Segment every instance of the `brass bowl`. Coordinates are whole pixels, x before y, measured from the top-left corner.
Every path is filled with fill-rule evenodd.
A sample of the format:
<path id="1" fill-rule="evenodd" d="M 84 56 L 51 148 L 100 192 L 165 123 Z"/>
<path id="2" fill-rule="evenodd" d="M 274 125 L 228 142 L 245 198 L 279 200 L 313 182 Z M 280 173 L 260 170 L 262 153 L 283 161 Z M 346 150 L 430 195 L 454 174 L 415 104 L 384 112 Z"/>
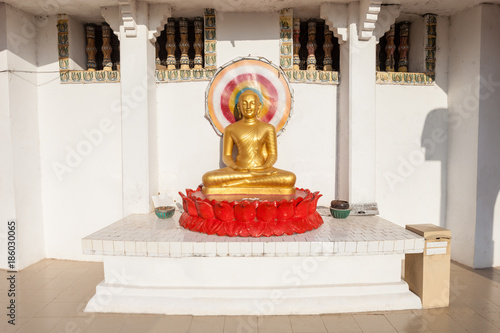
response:
<path id="1" fill-rule="evenodd" d="M 164 219 L 170 218 L 174 215 L 175 211 L 175 206 L 161 206 L 159 207 L 155 207 L 155 213 L 159 218 Z"/>

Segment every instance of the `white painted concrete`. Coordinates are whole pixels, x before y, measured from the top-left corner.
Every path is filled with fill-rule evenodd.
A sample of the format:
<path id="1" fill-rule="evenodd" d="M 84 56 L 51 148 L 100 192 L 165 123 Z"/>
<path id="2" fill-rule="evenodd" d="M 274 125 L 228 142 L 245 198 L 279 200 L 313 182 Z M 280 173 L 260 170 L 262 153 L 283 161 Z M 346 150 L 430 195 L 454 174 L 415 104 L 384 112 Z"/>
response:
<path id="1" fill-rule="evenodd" d="M 446 227 L 447 181 L 448 107 L 447 91 L 448 87 L 448 19 L 439 17 L 437 27 L 438 34 L 437 43 L 436 84 L 432 86 L 416 86 L 376 85 L 376 107 L 377 111 L 376 126 L 377 161 L 376 182 L 377 200 L 381 216 L 402 226 L 409 224 L 430 223 Z M 417 21 L 411 22 L 410 31 L 426 28 Z M 411 45 L 424 44 L 423 39 L 419 42 L 415 39 L 410 41 Z M 415 59 L 410 59 L 410 65 L 416 66 Z M 422 57 L 419 61 L 425 61 Z M 423 47 L 419 49 L 423 52 Z"/>
<path id="2" fill-rule="evenodd" d="M 341 157 L 349 156 L 348 162 L 344 159 L 341 163 L 348 163 L 348 166 L 338 167 L 344 170 L 341 174 L 345 177 L 348 173 L 348 185 L 339 185 L 340 194 L 344 199 L 347 195 L 351 204 L 376 203 L 375 182 L 375 162 L 376 147 L 375 143 L 376 137 L 375 118 L 375 81 L 371 79 L 375 74 L 375 38 L 365 41 L 359 41 L 357 27 L 359 12 L 357 3 L 352 3 L 348 5 L 349 16 L 348 21 L 349 37 L 346 43 L 341 45 L 340 56 L 342 75 L 342 98 L 347 100 L 341 101 L 341 108 L 340 115 L 344 117 L 348 115 L 349 119 L 338 120 L 343 127 L 341 131 L 343 145 L 348 142 L 348 153 L 342 148 Z M 348 193 L 344 192 L 348 187 Z"/>
<path id="3" fill-rule="evenodd" d="M 219 11 L 232 12 L 236 11 L 249 12 L 276 12 L 284 8 L 293 8 L 304 17 L 310 17 L 319 14 L 319 6 L 326 1 L 322 0 L 258 0 L 242 2 L 233 0 L 234 1 L 192 0 L 188 1 L 182 0 L 156 0 L 150 2 L 161 3 L 167 3 L 171 5 L 176 12 L 185 13 L 190 13 L 199 10 L 199 8 L 214 8 Z M 107 6 L 116 5 L 117 0 L 79 0 L 50 2 L 42 6 L 39 0 L 4 0 L 6 2 L 19 7 L 31 13 L 41 15 L 53 15 L 63 12 L 80 17 L 88 21 L 99 22 L 100 6 Z M 398 1 L 401 5 L 402 12 L 411 12 L 423 15 L 426 13 L 435 13 L 439 15 L 447 15 L 454 14 L 477 5 L 484 2 L 484 0 L 438 0 L 432 1 L 410 0 Z M 333 0 L 328 2 L 346 3 L 350 1 L 342 0 Z M 500 3 L 500 0 L 489 0 L 488 3 Z M 394 4 L 397 1 L 387 1 Z"/>
<path id="4" fill-rule="evenodd" d="M 87 57 L 85 47 L 86 49 L 86 30 L 83 22 L 78 19 L 74 17 L 68 17 L 68 34 L 70 49 L 69 48 L 70 56 L 70 61 L 69 68 L 72 70 L 86 70 Z"/>
<path id="5" fill-rule="evenodd" d="M 164 258 L 117 256 L 106 256 L 104 260 L 105 280 L 97 286 L 97 293 L 88 303 L 85 312 L 113 312 L 212 315 L 259 315 L 314 314 L 342 312 L 408 309 L 416 309 L 421 307 L 420 299 L 408 290 L 407 284 L 401 280 L 401 258 L 399 254 L 388 255 L 323 257 L 311 256 L 301 257 L 204 257 Z"/>
<path id="6" fill-rule="evenodd" d="M 39 73 L 38 106 L 40 133 L 44 235 L 46 243 L 46 257 L 53 258 L 83 260 L 100 260 L 98 258 L 81 255 L 80 239 L 88 233 L 105 226 L 113 221 L 122 217 L 122 174 L 121 141 L 120 84 L 116 83 L 96 84 L 61 84 L 59 80 L 58 66 L 56 17 L 52 15 L 46 25 L 40 28 L 37 37 L 39 70 L 47 73 Z"/>
<path id="7" fill-rule="evenodd" d="M 414 72 L 425 73 L 425 47 L 427 42 L 426 37 L 426 27 L 423 16 L 419 15 L 412 15 L 408 18 L 411 23 L 410 24 L 409 39 L 410 49 L 408 53 L 409 63 L 408 72 Z M 441 24 L 442 17 L 439 17 L 440 32 L 436 40 L 440 45 L 440 51 L 442 51 L 441 47 L 442 43 L 446 43 L 448 39 L 448 35 L 442 34 L 442 29 L 444 24 Z M 439 61 L 438 64 L 444 61 L 447 63 L 447 57 L 439 57 Z"/>
<path id="8" fill-rule="evenodd" d="M 449 77 L 448 103 L 449 107 L 449 115 L 448 168 L 447 173 L 448 177 L 447 196 L 448 197 L 446 227 L 452 230 L 452 259 L 470 266 L 474 265 L 475 226 L 477 206 L 476 200 L 477 192 L 478 158 L 479 87 L 477 83 L 480 73 L 481 23 L 481 10 L 479 6 L 451 17 L 450 36 Z"/>
<path id="9" fill-rule="evenodd" d="M 5 19 L 3 27 L 0 31 L 3 36 L 3 64 L 9 72 L 2 74 L 2 109 L 1 114 L 3 128 L 1 150 L 5 159 L 2 163 L 2 178 L 6 177 L 2 182 L 1 196 L 6 200 L 0 212 L 2 219 L 1 241 L 3 258 L 0 263 L 2 268 L 7 268 L 6 258 L 7 254 L 7 219 L 16 219 L 17 223 L 16 238 L 17 244 L 16 248 L 17 258 L 16 269 L 21 269 L 45 258 L 45 246 L 43 234 L 43 225 L 40 171 L 40 153 L 37 102 L 38 91 L 37 86 L 36 35 L 35 18 L 30 14 L 25 13 L 8 5 L 1 5 L 0 10 Z M 29 96 L 29 98 L 19 98 L 22 96 Z"/>
<path id="10" fill-rule="evenodd" d="M 280 32 L 279 25 L 279 16 L 278 12 L 259 13 L 223 12 L 216 11 L 217 33 L 217 66 L 221 66 L 227 62 L 238 57 L 251 55 L 252 56 L 262 56 L 279 66 L 279 36 Z"/>
<path id="11" fill-rule="evenodd" d="M 446 194 L 446 181 L 447 111 L 447 95 L 437 86 L 420 87 L 406 86 L 391 86 L 377 85 L 377 176 L 376 189 L 380 215 L 402 226 L 409 224 L 430 223 L 445 226 Z"/>
<path id="12" fill-rule="evenodd" d="M 124 216 L 135 213 L 149 213 L 152 209 L 151 196 L 157 194 L 158 184 L 157 154 L 156 107 L 156 95 L 154 69 L 154 62 L 155 50 L 153 44 L 149 41 L 148 18 L 148 7 L 146 3 L 137 3 L 135 12 L 137 17 L 135 17 L 137 32 L 136 37 L 127 37 L 124 26 L 120 26 L 120 53 L 121 87 L 122 137 L 123 203 Z"/>
<path id="13" fill-rule="evenodd" d="M 477 202 L 474 262 L 474 267 L 482 268 L 500 265 L 500 217 L 498 213 L 498 198 L 500 190 L 500 154 L 497 146 L 500 141 L 500 46 L 498 40 L 498 32 L 500 28 L 500 5 L 481 5 L 481 28 L 480 77 L 488 83 L 480 85 L 479 98 L 478 149 Z"/>

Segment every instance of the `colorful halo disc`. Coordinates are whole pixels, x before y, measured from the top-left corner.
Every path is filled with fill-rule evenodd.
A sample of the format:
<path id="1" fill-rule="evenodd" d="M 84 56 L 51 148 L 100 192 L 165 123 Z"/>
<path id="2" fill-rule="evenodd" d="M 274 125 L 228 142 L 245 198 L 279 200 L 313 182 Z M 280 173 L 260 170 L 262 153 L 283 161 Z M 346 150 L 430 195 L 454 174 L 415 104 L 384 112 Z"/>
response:
<path id="1" fill-rule="evenodd" d="M 240 94 L 247 90 L 252 90 L 260 96 L 262 107 L 257 118 L 275 126 L 278 135 L 282 132 L 291 114 L 293 96 L 285 74 L 282 70 L 263 58 L 246 58 L 239 58 L 224 65 L 216 72 L 207 89 L 206 97 L 206 115 L 219 135 L 223 133 L 226 126 L 240 119 L 239 112 L 236 108 Z"/>

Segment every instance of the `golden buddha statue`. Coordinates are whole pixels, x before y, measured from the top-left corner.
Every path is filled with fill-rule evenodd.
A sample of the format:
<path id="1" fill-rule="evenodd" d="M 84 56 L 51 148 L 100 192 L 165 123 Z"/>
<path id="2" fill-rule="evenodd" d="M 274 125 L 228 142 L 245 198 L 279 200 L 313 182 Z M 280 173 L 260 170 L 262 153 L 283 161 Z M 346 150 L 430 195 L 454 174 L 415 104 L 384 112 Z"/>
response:
<path id="1" fill-rule="evenodd" d="M 291 172 L 278 169 L 273 167 L 277 159 L 277 147 L 276 130 L 273 125 L 259 120 L 257 116 L 262 106 L 258 95 L 253 90 L 246 90 L 241 94 L 237 104 L 242 116 L 242 119 L 226 127 L 223 136 L 223 154 L 222 159 L 227 167 L 205 173 L 203 177 L 203 193 L 208 195 L 215 194 L 261 194 L 265 195 L 284 194 L 295 194 L 295 186 L 296 176 Z M 235 161 L 232 156 L 233 145 L 236 145 L 238 152 Z"/>

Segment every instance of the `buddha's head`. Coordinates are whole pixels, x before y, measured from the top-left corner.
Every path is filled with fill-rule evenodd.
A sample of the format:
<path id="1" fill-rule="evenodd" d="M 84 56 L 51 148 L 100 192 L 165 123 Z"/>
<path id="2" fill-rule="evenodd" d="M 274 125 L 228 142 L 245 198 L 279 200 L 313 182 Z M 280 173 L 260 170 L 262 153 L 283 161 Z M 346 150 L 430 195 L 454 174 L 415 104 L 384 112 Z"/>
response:
<path id="1" fill-rule="evenodd" d="M 256 118 L 261 108 L 260 98 L 253 90 L 247 90 L 241 94 L 238 101 L 238 108 L 243 118 L 248 119 Z"/>

